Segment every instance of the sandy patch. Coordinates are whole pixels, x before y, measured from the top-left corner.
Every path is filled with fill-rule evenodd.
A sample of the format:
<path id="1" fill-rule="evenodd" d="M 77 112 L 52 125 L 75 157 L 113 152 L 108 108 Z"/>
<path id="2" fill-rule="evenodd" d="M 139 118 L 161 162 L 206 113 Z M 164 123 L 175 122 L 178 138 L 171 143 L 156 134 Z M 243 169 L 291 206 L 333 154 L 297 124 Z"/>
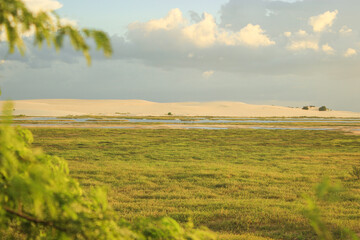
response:
<path id="1" fill-rule="evenodd" d="M 297 108 L 293 108 L 277 106 L 261 105 L 255 105 L 238 102 L 190 102 L 168 103 L 159 103 L 140 100 L 87 100 L 65 99 L 40 99 L 38 100 L 20 100 L 14 101 L 15 115 L 40 116 L 56 116 L 79 115 L 93 115 L 116 116 L 166 116 L 170 111 L 173 115 L 184 116 L 220 116 L 243 117 L 313 117 L 349 117 L 360 118 L 360 112 L 330 111 L 322 112 L 315 110 L 304 110 Z M 1 107 L 4 101 L 0 101 Z"/>

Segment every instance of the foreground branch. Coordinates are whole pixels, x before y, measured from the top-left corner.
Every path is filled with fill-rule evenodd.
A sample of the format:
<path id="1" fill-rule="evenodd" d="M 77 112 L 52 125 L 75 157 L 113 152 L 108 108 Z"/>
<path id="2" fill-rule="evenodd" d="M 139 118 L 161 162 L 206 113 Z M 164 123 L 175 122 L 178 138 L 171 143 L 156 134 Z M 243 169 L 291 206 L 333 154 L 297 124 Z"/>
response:
<path id="1" fill-rule="evenodd" d="M 27 214 L 21 213 L 23 212 L 18 212 L 12 209 L 5 206 L 3 206 L 3 208 L 6 212 L 21 218 L 33 223 L 38 224 L 45 226 L 52 227 L 60 231 L 66 232 L 66 230 L 60 227 L 55 225 L 54 222 L 50 221 L 47 221 L 35 218 Z"/>

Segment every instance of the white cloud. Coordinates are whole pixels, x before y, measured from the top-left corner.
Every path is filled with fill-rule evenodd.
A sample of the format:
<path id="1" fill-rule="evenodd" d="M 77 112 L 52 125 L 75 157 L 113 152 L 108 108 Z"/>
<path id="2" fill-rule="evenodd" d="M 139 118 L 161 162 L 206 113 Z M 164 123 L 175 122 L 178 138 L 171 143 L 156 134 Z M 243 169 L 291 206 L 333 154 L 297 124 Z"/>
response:
<path id="1" fill-rule="evenodd" d="M 323 45 L 322 46 L 322 50 L 326 53 L 330 55 L 334 54 L 335 52 L 335 51 L 329 44 L 325 44 Z"/>
<path id="2" fill-rule="evenodd" d="M 284 32 L 284 36 L 289 37 L 291 37 L 292 33 L 290 32 Z"/>
<path id="3" fill-rule="evenodd" d="M 139 34 L 143 38 L 149 36 L 152 32 L 155 33 L 160 30 L 175 30 L 168 34 L 169 37 L 176 37 L 173 42 L 178 42 L 183 41 L 182 44 L 187 42 L 192 44 L 199 48 L 207 48 L 217 44 L 231 46 L 244 45 L 242 46 L 258 47 L 274 45 L 275 43 L 266 35 L 264 30 L 258 25 L 249 24 L 236 32 L 219 27 L 216 23 L 214 18 L 211 14 L 205 13 L 202 20 L 196 23 L 191 24 L 182 17 L 182 12 L 178 9 L 172 9 L 166 17 L 157 20 L 153 20 L 143 23 L 136 22 L 129 25 L 129 32 L 131 37 L 136 30 L 147 34 Z"/>
<path id="4" fill-rule="evenodd" d="M 129 29 L 144 29 L 148 32 L 159 30 L 171 30 L 181 26 L 187 23 L 187 21 L 183 18 L 182 13 L 178 8 L 171 10 L 166 17 L 149 21 L 145 23 L 141 23 L 137 22 L 129 24 Z"/>
<path id="5" fill-rule="evenodd" d="M 349 57 L 357 55 L 357 51 L 356 50 L 352 48 L 348 48 L 344 55 L 345 57 Z"/>
<path id="6" fill-rule="evenodd" d="M 30 10 L 34 12 L 45 11 L 45 12 L 52 11 L 59 9 L 63 6 L 62 4 L 55 0 L 23 0 L 23 1 Z"/>
<path id="7" fill-rule="evenodd" d="M 265 16 L 269 17 L 273 15 L 277 15 L 276 14 L 273 10 L 269 9 L 265 9 Z"/>
<path id="8" fill-rule="evenodd" d="M 299 30 L 296 34 L 300 36 L 307 36 L 308 35 L 306 31 L 304 30 Z"/>
<path id="9" fill-rule="evenodd" d="M 317 51 L 319 48 L 319 40 L 317 36 L 309 35 L 306 31 L 302 30 L 300 30 L 290 37 L 290 44 L 286 48 L 292 51 L 298 51 L 302 50 L 311 49 Z"/>
<path id="10" fill-rule="evenodd" d="M 338 10 L 336 10 L 331 12 L 329 11 L 326 12 L 317 16 L 310 17 L 309 22 L 309 24 L 313 27 L 313 31 L 316 32 L 321 32 L 323 31 L 327 28 L 332 26 L 334 21 L 335 20 L 338 13 Z"/>
<path id="11" fill-rule="evenodd" d="M 202 77 L 206 79 L 209 79 L 214 73 L 214 71 L 212 70 L 208 70 L 210 71 L 206 71 L 202 73 Z"/>
<path id="12" fill-rule="evenodd" d="M 223 28 L 218 28 L 213 16 L 207 13 L 204 14 L 204 19 L 198 23 L 185 27 L 182 31 L 183 35 L 193 43 L 197 46 L 202 48 L 209 47 L 217 43 L 229 46 L 244 45 L 254 47 L 267 46 L 275 44 L 275 41 L 270 40 L 268 36 L 264 34 L 265 31 L 258 25 L 249 24 L 237 32 L 229 31 Z"/>
<path id="13" fill-rule="evenodd" d="M 232 45 L 230 46 L 239 45 L 245 45 L 253 47 L 268 46 L 273 45 L 276 43 L 274 41 L 270 40 L 268 36 L 264 34 L 264 31 L 259 25 L 255 25 L 249 24 L 243 28 L 238 32 L 234 33 L 226 31 L 223 29 L 221 29 L 218 35 L 218 41 L 226 45 Z"/>
<path id="14" fill-rule="evenodd" d="M 347 34 L 352 32 L 352 29 L 345 25 L 338 31 L 342 34 Z"/>
<path id="15" fill-rule="evenodd" d="M 198 23 L 188 26 L 181 30 L 183 35 L 197 46 L 200 47 L 208 47 L 214 44 L 216 40 L 216 35 L 217 27 L 214 19 L 212 15 L 207 13 L 204 13 L 204 19 Z"/>
<path id="16" fill-rule="evenodd" d="M 194 56 L 194 54 L 192 53 L 190 53 L 186 56 L 189 58 L 193 58 Z"/>
<path id="17" fill-rule="evenodd" d="M 297 51 L 302 50 L 309 49 L 318 50 L 319 48 L 318 43 L 317 41 L 307 40 L 301 40 L 299 41 L 292 41 L 290 45 L 288 47 L 289 50 Z"/>

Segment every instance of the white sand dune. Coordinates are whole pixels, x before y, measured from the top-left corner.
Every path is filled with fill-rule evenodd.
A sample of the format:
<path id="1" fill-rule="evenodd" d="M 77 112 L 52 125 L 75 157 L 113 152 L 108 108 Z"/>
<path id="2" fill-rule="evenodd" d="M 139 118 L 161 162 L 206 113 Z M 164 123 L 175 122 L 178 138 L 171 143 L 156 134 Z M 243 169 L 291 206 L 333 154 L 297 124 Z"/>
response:
<path id="1" fill-rule="evenodd" d="M 165 116 L 170 111 L 173 115 L 186 116 L 227 116 L 250 117 L 299 117 L 303 116 L 328 117 L 353 117 L 360 118 L 360 112 L 331 111 L 321 112 L 316 109 L 310 110 L 304 110 L 297 108 L 293 108 L 277 106 L 261 105 L 255 105 L 238 102 L 227 102 L 223 101 L 211 102 L 188 102 L 166 103 L 159 103 L 140 100 L 87 100 L 65 99 L 39 99 L 37 100 L 20 100 L 14 101 L 14 114 L 17 115 L 23 114 L 29 116 L 56 116 L 79 115 L 95 115 L 118 116 L 126 115 L 137 116 Z M 0 107 L 5 102 L 0 101 Z"/>

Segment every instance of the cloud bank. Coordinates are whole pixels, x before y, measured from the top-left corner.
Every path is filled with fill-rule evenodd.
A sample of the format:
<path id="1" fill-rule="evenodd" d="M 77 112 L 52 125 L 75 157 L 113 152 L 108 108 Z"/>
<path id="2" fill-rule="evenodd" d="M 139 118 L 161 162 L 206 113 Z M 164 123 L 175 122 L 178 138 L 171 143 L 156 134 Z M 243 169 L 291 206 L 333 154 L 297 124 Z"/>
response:
<path id="1" fill-rule="evenodd" d="M 315 64 L 321 69 L 325 69 L 323 73 L 328 76 L 334 77 L 334 69 L 326 70 L 327 64 L 337 65 L 338 77 L 342 71 L 342 66 L 346 64 L 345 59 L 351 56 L 354 61 L 358 61 L 356 55 L 360 40 L 358 32 L 353 30 L 358 23 L 353 19 L 349 20 L 347 16 L 352 13 L 355 18 L 350 2 L 355 4 L 354 0 L 342 2 L 331 0 L 326 3 L 305 0 L 292 3 L 280 1 L 255 0 L 250 2 L 245 0 L 231 0 L 222 7 L 220 21 L 206 12 L 201 16 L 191 11 L 189 20 L 179 9 L 173 9 L 163 18 L 152 20 L 147 22 L 130 24 L 123 46 L 118 48 L 119 52 L 126 53 L 127 57 L 143 60 L 145 64 L 164 68 L 179 67 L 191 67 L 196 68 L 203 72 L 210 68 L 216 71 L 238 72 L 242 74 L 285 75 L 308 75 L 312 73 Z M 123 56 L 118 58 L 127 58 Z"/>
<path id="2" fill-rule="evenodd" d="M 178 9 L 172 9 L 164 18 L 156 19 L 143 23 L 136 22 L 129 24 L 128 30 L 129 30 L 128 34 L 131 41 L 138 42 L 141 40 L 137 38 L 145 38 L 152 39 L 161 36 L 165 36 L 176 41 L 183 45 L 189 43 L 200 48 L 206 48 L 211 47 L 217 44 L 219 45 L 236 46 L 240 45 L 254 47 L 269 46 L 275 44 L 275 42 L 269 39 L 264 30 L 258 25 L 254 25 L 250 23 L 245 26 L 237 32 L 230 31 L 224 28 L 219 27 L 212 15 L 205 12 L 202 19 L 198 19 L 198 22 L 191 24 L 189 20 L 185 19 L 182 12 Z"/>

